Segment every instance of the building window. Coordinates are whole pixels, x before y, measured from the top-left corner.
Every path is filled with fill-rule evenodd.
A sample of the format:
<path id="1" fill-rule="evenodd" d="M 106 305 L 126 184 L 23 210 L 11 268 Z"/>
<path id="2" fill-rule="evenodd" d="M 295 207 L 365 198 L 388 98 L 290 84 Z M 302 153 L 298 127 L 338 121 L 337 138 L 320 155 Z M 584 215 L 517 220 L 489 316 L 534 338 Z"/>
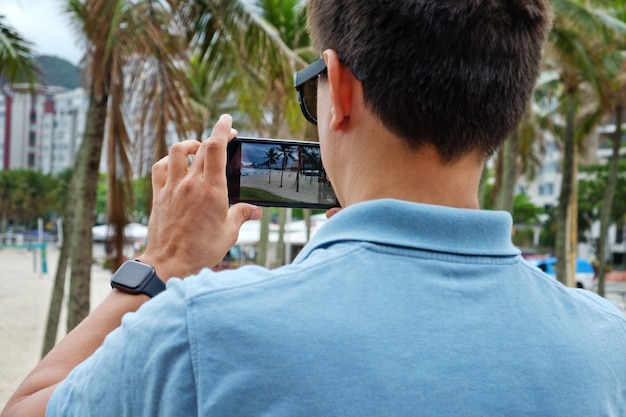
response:
<path id="1" fill-rule="evenodd" d="M 36 133 L 34 132 L 29 132 L 29 146 L 33 147 L 36 146 Z"/>
<path id="2" fill-rule="evenodd" d="M 544 183 L 546 184 L 541 184 L 539 187 L 539 195 L 544 196 L 549 196 L 553 195 L 554 191 L 554 184 L 552 183 Z"/>
<path id="3" fill-rule="evenodd" d="M 615 242 L 616 244 L 620 244 L 623 243 L 624 239 L 624 228 L 619 226 L 616 229 Z"/>
<path id="4" fill-rule="evenodd" d="M 556 141 L 549 141 L 546 145 L 546 153 L 548 154 L 553 153 L 558 151 L 558 147 Z"/>
<path id="5" fill-rule="evenodd" d="M 541 170 L 543 174 L 547 174 L 556 173 L 558 172 L 559 165 L 559 161 L 552 161 L 544 164 Z"/>
<path id="6" fill-rule="evenodd" d="M 34 168 L 35 166 L 35 154 L 33 153 L 29 153 L 28 156 L 28 168 Z"/>

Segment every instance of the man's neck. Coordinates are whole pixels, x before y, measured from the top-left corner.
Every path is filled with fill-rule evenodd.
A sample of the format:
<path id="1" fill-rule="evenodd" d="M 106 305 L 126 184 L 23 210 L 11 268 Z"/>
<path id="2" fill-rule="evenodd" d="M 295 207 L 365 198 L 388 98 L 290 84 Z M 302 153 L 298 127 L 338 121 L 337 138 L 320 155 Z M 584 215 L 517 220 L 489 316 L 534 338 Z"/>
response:
<path id="1" fill-rule="evenodd" d="M 363 136 L 358 147 L 351 147 L 354 151 L 350 157 L 351 165 L 342 174 L 343 205 L 347 206 L 359 202 L 376 199 L 391 198 L 428 204 L 462 208 L 479 209 L 478 189 L 482 172 L 482 163 L 478 154 L 470 154 L 447 164 L 442 162 L 434 148 L 429 146 L 418 150 L 411 149 L 399 139 L 391 136 L 369 136 L 367 143 L 363 143 Z"/>

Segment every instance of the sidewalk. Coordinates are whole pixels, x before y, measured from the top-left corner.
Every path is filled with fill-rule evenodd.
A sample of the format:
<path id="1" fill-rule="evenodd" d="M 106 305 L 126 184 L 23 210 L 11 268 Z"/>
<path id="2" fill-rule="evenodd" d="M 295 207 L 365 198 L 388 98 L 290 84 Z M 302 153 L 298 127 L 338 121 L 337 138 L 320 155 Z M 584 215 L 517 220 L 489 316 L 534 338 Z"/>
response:
<path id="1" fill-rule="evenodd" d="M 0 341 L 0 411 L 19 384 L 33 367 L 38 363 L 40 358 L 51 291 L 57 264 L 58 250 L 52 245 L 48 245 L 47 255 L 48 273 L 44 275 L 34 271 L 33 253 L 24 249 L 8 248 L 0 249 Z M 93 265 L 92 272 L 91 307 L 95 306 L 101 302 L 110 290 L 110 271 L 104 270 L 99 265 Z M 59 335 L 65 333 L 66 315 L 62 313 L 60 323 Z M 37 271 L 42 269 L 37 265 Z"/>

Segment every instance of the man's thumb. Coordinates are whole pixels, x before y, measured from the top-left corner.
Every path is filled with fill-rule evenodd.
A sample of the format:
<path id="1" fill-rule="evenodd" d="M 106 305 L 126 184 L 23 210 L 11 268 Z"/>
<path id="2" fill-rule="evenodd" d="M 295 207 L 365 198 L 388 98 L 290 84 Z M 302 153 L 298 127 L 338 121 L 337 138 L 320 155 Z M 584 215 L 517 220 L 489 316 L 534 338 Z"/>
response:
<path id="1" fill-rule="evenodd" d="M 230 208 L 229 213 L 229 217 L 231 217 L 235 223 L 237 223 L 239 227 L 244 223 L 249 220 L 257 220 L 261 218 L 262 212 L 261 208 L 257 206 L 251 204 L 245 203 L 237 203 Z"/>

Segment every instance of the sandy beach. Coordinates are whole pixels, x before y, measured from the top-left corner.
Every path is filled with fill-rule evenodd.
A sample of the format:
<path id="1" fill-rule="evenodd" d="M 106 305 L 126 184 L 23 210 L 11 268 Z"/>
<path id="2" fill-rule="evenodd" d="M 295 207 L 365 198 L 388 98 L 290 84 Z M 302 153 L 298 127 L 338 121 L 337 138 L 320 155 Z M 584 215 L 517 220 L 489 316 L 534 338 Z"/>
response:
<path id="1" fill-rule="evenodd" d="M 272 194 L 288 200 L 320 204 L 332 204 L 336 202 L 334 198 L 329 198 L 329 186 L 319 182 L 319 177 L 302 175 L 300 176 L 298 185 L 296 185 L 297 174 L 292 171 L 286 171 L 282 174 L 280 170 L 272 170 L 270 182 L 270 170 L 258 169 L 248 175 L 242 175 L 240 182 L 241 187 L 260 189 Z M 280 187 L 281 181 L 281 173 L 283 177 L 282 187 Z"/>
<path id="2" fill-rule="evenodd" d="M 36 273 L 33 253 L 25 249 L 6 248 L 0 250 L 0 409 L 2 409 L 16 388 L 28 373 L 38 362 L 40 358 L 51 292 L 59 251 L 52 245 L 48 245 L 47 254 L 47 274 L 41 274 L 40 256 L 37 260 L 37 271 Z M 109 281 L 111 273 L 98 265 L 93 265 L 92 270 L 91 307 L 101 302 L 110 290 Z M 59 335 L 65 334 L 65 314 L 62 314 Z"/>

